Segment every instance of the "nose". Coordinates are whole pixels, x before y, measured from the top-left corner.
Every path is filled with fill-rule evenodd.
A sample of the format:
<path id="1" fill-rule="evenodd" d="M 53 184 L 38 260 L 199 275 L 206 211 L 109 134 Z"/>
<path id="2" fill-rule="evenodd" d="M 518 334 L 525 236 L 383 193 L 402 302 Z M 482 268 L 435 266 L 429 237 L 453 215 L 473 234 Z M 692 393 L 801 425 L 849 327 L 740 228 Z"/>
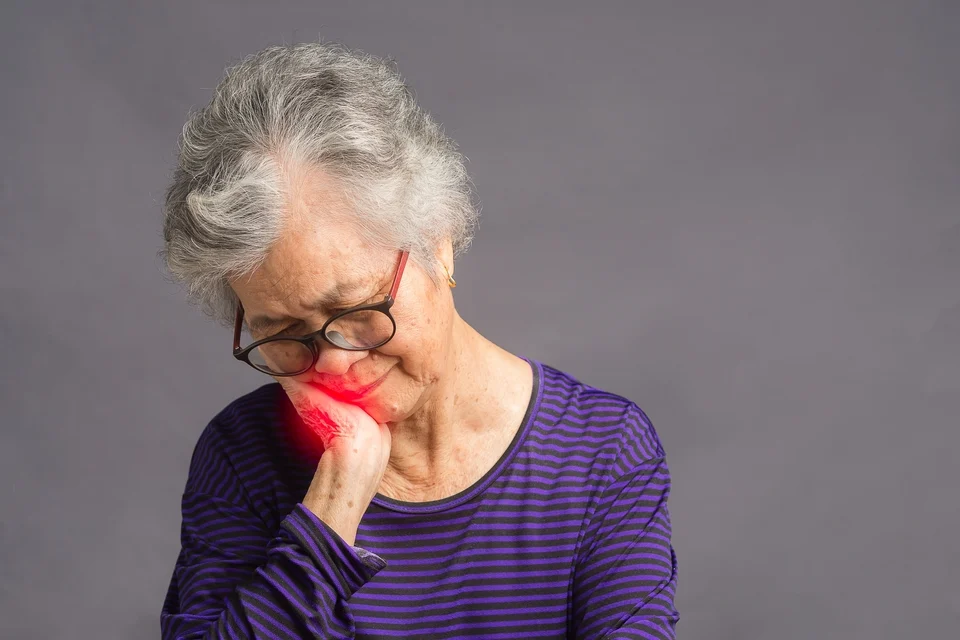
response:
<path id="1" fill-rule="evenodd" d="M 319 356 L 316 364 L 314 368 L 317 373 L 335 376 L 341 376 L 345 374 L 354 363 L 362 359 L 367 355 L 368 351 L 351 351 L 339 348 L 328 343 L 322 340 L 318 340 Z"/>

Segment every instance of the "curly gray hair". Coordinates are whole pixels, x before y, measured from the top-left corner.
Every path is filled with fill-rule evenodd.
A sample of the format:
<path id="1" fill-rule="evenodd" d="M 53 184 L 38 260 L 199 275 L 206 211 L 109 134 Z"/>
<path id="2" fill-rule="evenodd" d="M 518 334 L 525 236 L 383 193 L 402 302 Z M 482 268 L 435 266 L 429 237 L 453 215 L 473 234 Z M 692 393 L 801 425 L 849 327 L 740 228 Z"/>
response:
<path id="1" fill-rule="evenodd" d="M 269 47 L 228 68 L 209 105 L 190 114 L 179 139 L 179 162 L 165 196 L 163 233 L 165 245 L 159 253 L 173 278 L 186 284 L 189 298 L 225 327 L 232 323 L 237 299 L 227 281 L 257 269 L 281 233 L 289 184 L 282 178 L 295 169 L 317 167 L 335 180 L 354 213 L 355 228 L 375 247 L 410 250 L 411 260 L 420 265 L 437 285 L 443 281 L 434 255 L 439 242 L 450 238 L 457 257 L 469 247 L 479 216 L 472 185 L 456 145 L 418 104 L 391 61 L 332 43 L 306 43 Z"/>

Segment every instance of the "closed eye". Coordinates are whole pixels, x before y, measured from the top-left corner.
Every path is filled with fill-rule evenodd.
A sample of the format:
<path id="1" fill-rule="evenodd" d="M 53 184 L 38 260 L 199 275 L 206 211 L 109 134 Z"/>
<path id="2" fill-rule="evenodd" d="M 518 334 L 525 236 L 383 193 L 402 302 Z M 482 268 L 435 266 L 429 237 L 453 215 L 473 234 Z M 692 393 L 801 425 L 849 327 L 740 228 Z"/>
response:
<path id="1" fill-rule="evenodd" d="M 272 338 L 282 336 L 291 336 L 296 337 L 309 334 L 317 329 L 310 330 L 303 327 L 303 323 L 298 321 L 279 331 L 272 332 L 263 338 L 269 337 Z M 358 304 L 328 309 L 330 318 L 342 312 L 361 305 Z"/>
<path id="2" fill-rule="evenodd" d="M 328 318 L 357 307 L 375 303 L 381 302 L 386 295 L 386 292 L 379 292 L 364 301 L 353 304 L 343 305 L 326 309 L 329 313 Z M 261 338 L 256 338 L 257 340 L 282 336 L 290 336 L 295 337 L 311 333 L 311 331 L 302 328 L 303 322 L 298 321 L 278 331 L 271 332 Z"/>

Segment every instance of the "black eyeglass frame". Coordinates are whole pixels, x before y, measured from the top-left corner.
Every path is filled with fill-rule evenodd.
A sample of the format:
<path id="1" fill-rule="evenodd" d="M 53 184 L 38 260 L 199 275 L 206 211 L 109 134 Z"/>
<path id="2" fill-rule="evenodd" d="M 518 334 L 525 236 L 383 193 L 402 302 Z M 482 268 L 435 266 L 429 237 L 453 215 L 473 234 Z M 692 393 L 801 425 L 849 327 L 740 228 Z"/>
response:
<path id="1" fill-rule="evenodd" d="M 360 305 L 341 311 L 329 318 L 319 330 L 303 336 L 289 336 L 280 334 L 256 341 L 245 347 L 240 347 L 240 341 L 244 311 L 242 304 L 238 301 L 237 306 L 233 345 L 233 355 L 236 359 L 246 363 L 259 372 L 278 377 L 289 377 L 301 375 L 315 366 L 319 358 L 320 353 L 317 343 L 318 338 L 339 349 L 350 351 L 365 351 L 378 348 L 390 341 L 396 333 L 396 322 L 389 310 L 395 302 L 401 278 L 409 255 L 409 251 L 401 251 L 398 265 L 390 291 L 381 302 Z M 352 312 L 374 310 L 384 313 L 390 319 L 392 326 L 391 335 L 378 344 L 362 347 L 345 347 L 332 341 L 326 334 L 328 326 L 340 318 Z M 294 373 L 280 373 L 263 370 L 249 360 L 249 354 L 260 345 L 279 340 L 293 340 L 303 344 L 312 352 L 312 362 L 302 370 Z"/>

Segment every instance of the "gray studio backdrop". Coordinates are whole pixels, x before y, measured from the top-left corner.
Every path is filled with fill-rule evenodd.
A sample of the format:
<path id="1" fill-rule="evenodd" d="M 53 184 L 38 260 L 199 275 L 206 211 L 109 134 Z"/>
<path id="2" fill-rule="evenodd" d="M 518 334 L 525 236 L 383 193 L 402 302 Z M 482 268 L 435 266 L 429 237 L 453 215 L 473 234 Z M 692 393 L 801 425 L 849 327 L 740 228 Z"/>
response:
<path id="1" fill-rule="evenodd" d="M 0 83 L 2 188 L 0 358 L 3 427 L 0 433 L 0 638 L 151 638 L 159 635 L 158 614 L 179 546 L 179 501 L 195 439 L 217 410 L 265 380 L 230 358 L 230 335 L 187 304 L 159 270 L 161 197 L 174 162 L 176 138 L 189 108 L 205 104 L 225 65 L 270 44 L 326 38 L 395 58 L 423 103 L 462 145 L 482 203 L 482 222 L 474 246 L 457 266 L 456 304 L 464 317 L 500 345 L 632 398 L 651 416 L 664 442 L 675 481 L 671 506 L 681 573 L 678 600 L 681 638 L 949 638 L 960 624 L 960 177 L 960 3 L 952 2 L 470 2 L 301 2 L 3 3 Z"/>

